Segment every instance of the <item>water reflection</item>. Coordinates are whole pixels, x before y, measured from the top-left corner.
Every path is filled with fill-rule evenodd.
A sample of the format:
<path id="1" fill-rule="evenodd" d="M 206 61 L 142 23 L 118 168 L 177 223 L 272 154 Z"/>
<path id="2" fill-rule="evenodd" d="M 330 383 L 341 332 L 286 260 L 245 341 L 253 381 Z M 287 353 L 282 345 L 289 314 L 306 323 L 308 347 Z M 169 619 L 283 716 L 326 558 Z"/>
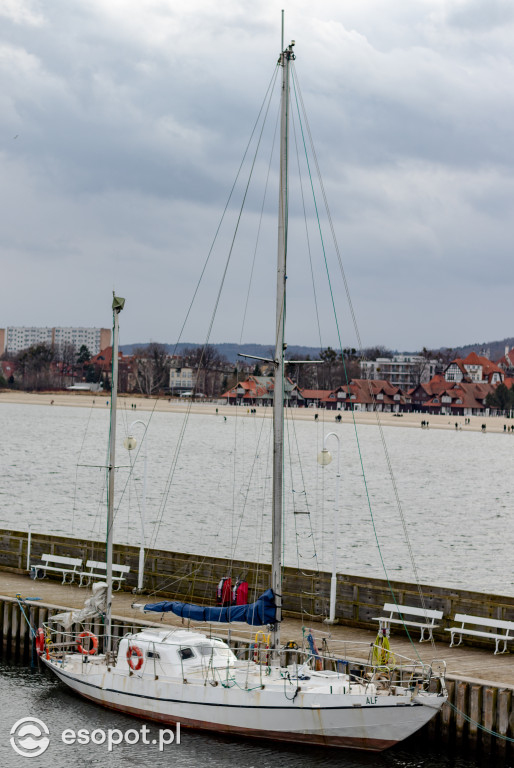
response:
<path id="1" fill-rule="evenodd" d="M 315 748 L 298 747 L 222 737 L 182 729 L 180 745 L 169 745 L 160 752 L 156 744 L 118 744 L 109 753 L 106 744 L 66 745 L 60 740 L 63 729 L 86 729 L 90 732 L 96 729 L 119 729 L 124 733 L 130 729 L 139 729 L 143 721 L 105 710 L 74 695 L 47 672 L 32 671 L 0 662 L 0 687 L 3 703 L 0 730 L 0 765 L 6 768 L 36 765 L 40 768 L 60 768 L 98 766 L 125 768 L 129 766 L 147 766 L 185 768 L 275 768 L 279 766 L 285 768 L 488 768 L 493 764 L 499 768 L 510 768 L 512 761 L 488 755 L 478 758 L 472 755 L 464 756 L 446 746 L 434 746 L 423 736 L 414 736 L 404 745 L 379 754 Z M 15 754 L 9 742 L 9 730 L 18 719 L 30 716 L 39 718 L 49 727 L 51 744 L 43 755 L 30 761 Z M 148 723 L 150 741 L 158 739 L 158 727 Z"/>

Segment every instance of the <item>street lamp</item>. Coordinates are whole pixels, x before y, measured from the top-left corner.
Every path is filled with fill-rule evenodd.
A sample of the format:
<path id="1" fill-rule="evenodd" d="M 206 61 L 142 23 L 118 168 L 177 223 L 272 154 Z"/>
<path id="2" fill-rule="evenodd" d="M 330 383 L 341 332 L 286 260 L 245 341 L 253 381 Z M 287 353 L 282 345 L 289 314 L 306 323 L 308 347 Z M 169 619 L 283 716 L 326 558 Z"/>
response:
<path id="1" fill-rule="evenodd" d="M 336 587 L 337 589 L 337 552 L 338 534 L 339 512 L 339 492 L 340 470 L 340 441 L 339 437 L 334 431 L 326 435 L 323 442 L 323 447 L 317 458 L 318 462 L 323 468 L 332 462 L 332 456 L 326 447 L 326 443 L 329 437 L 335 437 L 338 443 L 335 497 L 334 521 L 333 530 L 333 558 L 330 597 L 330 602 L 329 617 L 325 623 L 335 624 Z"/>
<path id="2" fill-rule="evenodd" d="M 137 591 L 141 592 L 143 588 L 144 570 L 145 531 L 146 498 L 147 476 L 147 466 L 148 452 L 145 448 L 144 461 L 144 470 L 142 495 L 141 516 L 141 540 L 139 554 L 138 579 Z M 140 424 L 144 427 L 144 431 L 142 441 L 146 437 L 147 424 L 141 420 L 136 420 L 129 425 L 128 431 L 128 435 L 124 442 L 124 447 L 129 451 L 134 450 L 137 445 L 137 440 L 132 434 L 134 425 Z"/>

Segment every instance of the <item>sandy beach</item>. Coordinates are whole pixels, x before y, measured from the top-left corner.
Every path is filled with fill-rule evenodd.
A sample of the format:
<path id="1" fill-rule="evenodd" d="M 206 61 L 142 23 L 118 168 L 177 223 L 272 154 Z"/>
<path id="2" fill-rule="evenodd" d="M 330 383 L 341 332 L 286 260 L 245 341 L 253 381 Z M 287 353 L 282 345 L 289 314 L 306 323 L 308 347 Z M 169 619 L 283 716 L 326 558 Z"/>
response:
<path id="1" fill-rule="evenodd" d="M 464 417 L 450 416 L 439 416 L 416 413 L 405 413 L 399 416 L 389 413 L 355 412 L 355 421 L 359 424 L 377 426 L 379 422 L 384 427 L 399 427 L 420 428 L 422 421 L 428 420 L 430 429 L 446 429 L 455 430 L 455 424 L 464 431 L 480 431 L 485 423 L 487 432 L 504 433 L 504 426 L 514 425 L 514 420 L 499 417 L 469 416 L 470 423 L 466 425 Z M 190 409 L 192 413 L 211 415 L 233 416 L 255 418 L 247 406 L 230 406 L 213 402 L 189 402 L 185 400 L 162 398 L 158 399 L 145 397 L 138 395 L 118 395 L 118 407 L 125 410 L 146 412 L 153 411 L 183 413 Z M 74 392 L 61 392 L 29 393 L 12 390 L 2 390 L 0 394 L 0 405 L 6 403 L 32 405 L 58 406 L 106 409 L 110 396 L 106 393 Z M 351 412 L 339 412 L 310 408 L 299 408 L 292 411 L 296 420 L 314 420 L 316 413 L 319 420 L 328 423 L 333 423 L 337 414 L 341 414 L 343 423 L 350 423 L 353 419 Z M 272 417 L 272 407 L 257 407 L 257 417 Z"/>

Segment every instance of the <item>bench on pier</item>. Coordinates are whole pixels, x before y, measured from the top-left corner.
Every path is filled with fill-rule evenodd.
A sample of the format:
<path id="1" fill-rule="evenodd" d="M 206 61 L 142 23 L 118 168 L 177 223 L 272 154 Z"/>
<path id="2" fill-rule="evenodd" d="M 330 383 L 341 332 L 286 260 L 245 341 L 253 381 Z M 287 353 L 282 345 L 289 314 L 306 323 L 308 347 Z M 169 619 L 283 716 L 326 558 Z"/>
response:
<path id="1" fill-rule="evenodd" d="M 420 629 L 421 634 L 419 642 L 433 639 L 433 629 L 439 626 L 435 621 L 441 619 L 443 615 L 442 611 L 416 607 L 386 603 L 383 607 L 384 614 L 389 612 L 389 616 L 374 617 L 373 620 L 379 621 L 379 631 L 383 631 L 389 637 L 390 624 L 397 624 Z M 405 620 L 405 616 L 419 617 L 424 619 L 424 621 Z M 425 632 L 429 633 L 425 639 Z"/>
<path id="2" fill-rule="evenodd" d="M 54 572 L 62 574 L 62 584 L 66 583 L 69 575 L 69 583 L 73 583 L 75 575 L 79 575 L 82 564 L 82 559 L 78 558 L 73 558 L 46 553 L 41 556 L 41 563 L 35 564 L 31 564 L 30 569 L 30 574 L 33 579 L 43 578 L 47 576 L 48 572 Z"/>
<path id="3" fill-rule="evenodd" d="M 99 579 L 105 581 L 107 573 L 107 564 L 103 562 L 88 560 L 86 564 L 86 570 L 80 573 L 80 580 L 79 587 L 83 586 L 83 581 L 88 587 L 93 579 Z M 121 586 L 121 582 L 126 579 L 126 575 L 130 570 L 130 566 L 123 565 L 119 565 L 112 563 L 112 573 L 113 583 L 117 581 L 117 585 L 116 589 L 119 590 Z"/>
<path id="4" fill-rule="evenodd" d="M 514 622 L 463 614 L 456 614 L 453 621 L 462 623 L 460 627 L 454 627 L 446 628 L 446 631 L 451 632 L 451 640 L 450 647 L 457 646 L 462 643 L 463 636 L 478 637 L 495 640 L 495 649 L 494 654 L 503 653 L 507 652 L 507 642 L 514 639 Z M 469 627 L 478 627 L 489 628 L 490 631 L 477 629 Z M 503 649 L 499 651 L 500 643 L 503 643 Z M 458 642 L 454 642 L 457 635 L 459 638 Z M 497 630 L 504 630 L 502 633 Z"/>

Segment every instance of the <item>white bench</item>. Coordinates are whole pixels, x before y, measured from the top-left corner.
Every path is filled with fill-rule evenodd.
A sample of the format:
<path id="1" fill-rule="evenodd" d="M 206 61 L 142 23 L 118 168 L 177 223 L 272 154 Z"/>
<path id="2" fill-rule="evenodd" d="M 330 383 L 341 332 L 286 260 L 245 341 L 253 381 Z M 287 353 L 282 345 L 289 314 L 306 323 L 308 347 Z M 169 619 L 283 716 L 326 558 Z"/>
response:
<path id="1" fill-rule="evenodd" d="M 503 653 L 507 652 L 507 642 L 514 639 L 514 622 L 462 614 L 456 614 L 454 618 L 454 622 L 461 622 L 461 627 L 449 627 L 445 630 L 451 632 L 451 640 L 450 647 L 457 646 L 461 644 L 464 635 L 474 637 L 479 637 L 495 640 L 495 649 L 494 654 Z M 470 629 L 469 626 L 487 627 L 493 630 L 506 630 L 502 633 L 499 632 Z M 500 642 L 503 642 L 503 650 L 499 650 Z M 455 636 L 459 636 L 459 641 L 455 644 Z"/>
<path id="2" fill-rule="evenodd" d="M 57 572 L 62 574 L 62 584 L 66 583 L 68 574 L 70 576 L 69 583 L 73 582 L 75 575 L 79 575 L 82 564 L 82 559 L 78 558 L 73 558 L 46 553 L 41 556 L 41 563 L 37 564 L 31 564 L 30 568 L 31 572 L 31 577 L 34 579 L 46 577 L 48 572 Z M 40 577 L 39 573 L 40 571 L 44 572 Z"/>
<path id="3" fill-rule="evenodd" d="M 85 580 L 88 587 L 92 580 L 93 579 L 100 579 L 105 581 L 106 577 L 106 572 L 107 566 L 105 562 L 101 562 L 90 560 L 86 562 L 86 570 L 80 573 L 80 581 L 79 586 L 82 587 Z M 126 575 L 130 570 L 130 566 L 112 564 L 112 574 L 113 582 L 117 580 L 118 584 L 117 589 L 119 590 L 121 586 L 121 582 L 126 579 Z"/>
<path id="4" fill-rule="evenodd" d="M 383 613 L 389 612 L 390 616 L 375 617 L 372 619 L 380 622 L 379 629 L 385 631 L 386 635 L 389 636 L 390 624 L 397 624 L 416 628 L 421 630 L 420 642 L 433 639 L 433 629 L 440 625 L 434 623 L 436 619 L 441 619 L 443 615 L 443 611 L 385 603 L 383 607 Z M 425 621 L 418 621 L 406 620 L 405 616 L 423 617 Z M 425 639 L 425 632 L 429 633 Z"/>

